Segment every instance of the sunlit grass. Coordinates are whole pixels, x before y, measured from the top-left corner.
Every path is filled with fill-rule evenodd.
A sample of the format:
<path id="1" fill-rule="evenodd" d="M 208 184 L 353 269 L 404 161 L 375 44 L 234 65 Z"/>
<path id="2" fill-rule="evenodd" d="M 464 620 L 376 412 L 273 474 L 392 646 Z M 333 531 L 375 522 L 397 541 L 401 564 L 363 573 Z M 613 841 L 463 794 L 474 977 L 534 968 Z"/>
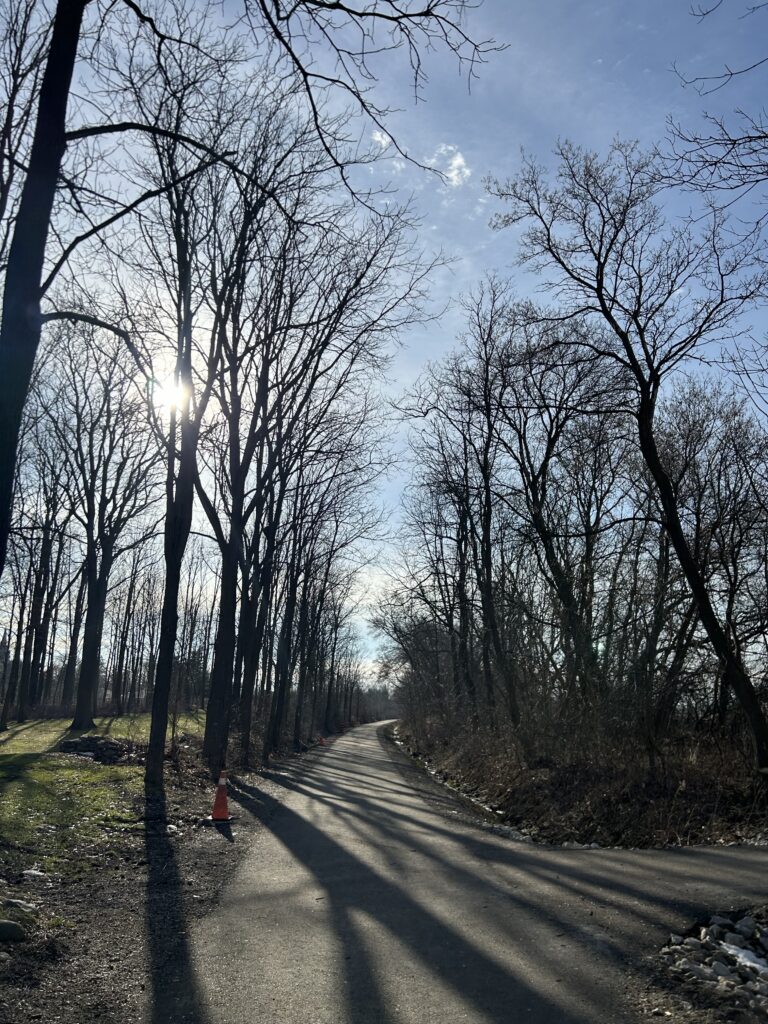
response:
<path id="1" fill-rule="evenodd" d="M 34 753 L 40 753 L 52 750 L 60 740 L 70 735 L 99 735 L 136 742 L 147 743 L 149 736 L 150 714 L 115 716 L 103 716 L 95 719 L 96 728 L 85 733 L 67 733 L 72 718 L 32 720 L 20 725 L 12 724 L 7 732 L 0 734 L 0 755 Z M 202 710 L 178 715 L 176 734 L 202 735 L 206 715 Z"/>
<path id="2" fill-rule="evenodd" d="M 102 765 L 82 758 L 58 754 L 25 753 L 19 754 L 0 755 L 0 854 L 7 867 L 19 869 L 36 866 L 46 870 L 77 869 L 88 864 L 115 832 L 129 828 L 135 821 L 134 798 L 142 793 L 142 767 L 134 765 Z"/>
<path id="3" fill-rule="evenodd" d="M 137 812 L 143 790 L 143 766 L 134 764 L 105 765 L 79 756 L 56 753 L 55 749 L 60 739 L 81 734 L 68 733 L 69 719 L 35 720 L 12 726 L 0 736 L 0 867 L 12 872 L 36 866 L 45 871 L 76 872 L 99 864 L 106 848 L 118 834 L 135 830 L 140 816 Z M 96 718 L 96 728 L 87 734 L 143 742 L 148 741 L 150 714 Z M 176 726 L 177 734 L 203 734 L 204 712 L 179 715 Z"/>

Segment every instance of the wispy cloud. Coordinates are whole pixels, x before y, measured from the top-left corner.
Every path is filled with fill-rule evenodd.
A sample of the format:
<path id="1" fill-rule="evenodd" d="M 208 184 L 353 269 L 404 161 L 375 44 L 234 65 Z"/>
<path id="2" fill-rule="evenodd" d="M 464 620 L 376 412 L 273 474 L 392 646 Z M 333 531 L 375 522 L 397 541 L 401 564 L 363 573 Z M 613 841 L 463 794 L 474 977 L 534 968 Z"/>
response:
<path id="1" fill-rule="evenodd" d="M 448 185 L 452 188 L 458 188 L 464 185 L 471 178 L 472 171 L 462 153 L 455 145 L 443 143 L 438 146 L 432 157 L 425 161 L 428 165 L 438 167 L 442 172 Z"/>

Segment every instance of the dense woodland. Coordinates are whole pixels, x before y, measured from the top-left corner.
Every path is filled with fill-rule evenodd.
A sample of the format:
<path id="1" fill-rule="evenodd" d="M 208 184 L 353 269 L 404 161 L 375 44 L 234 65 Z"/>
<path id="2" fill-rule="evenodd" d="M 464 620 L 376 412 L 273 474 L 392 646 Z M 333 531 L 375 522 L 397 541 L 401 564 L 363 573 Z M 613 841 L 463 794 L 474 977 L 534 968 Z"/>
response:
<path id="1" fill-rule="evenodd" d="M 364 142 L 356 117 L 383 132 L 387 116 L 368 92 L 381 62 L 399 60 L 422 88 L 421 51 L 440 46 L 471 73 L 495 44 L 473 42 L 463 29 L 463 3 L 341 5 L 246 3 L 230 25 L 218 5 L 58 2 L 53 19 L 37 0 L 8 0 L 0 27 L 5 118 L 0 129 L 0 270 L 4 278 L 0 365 L 2 391 L 0 651 L 0 730 L 38 715 L 72 715 L 72 730 L 88 730 L 96 713 L 152 712 L 146 781 L 160 784 L 166 740 L 180 711 L 206 709 L 203 757 L 214 771 L 225 762 L 255 763 L 356 721 L 390 715 L 393 691 L 409 733 L 427 748 L 458 742 L 529 765 L 633 757 L 652 773 L 706 739 L 768 773 L 768 378 L 764 333 L 750 328 L 768 298 L 762 197 L 768 137 L 759 119 L 710 123 L 701 136 L 677 126 L 655 153 L 618 140 L 604 156 L 561 142 L 552 165 L 525 158 L 487 186 L 497 212 L 492 228 L 516 233 L 521 264 L 547 294 L 535 303 L 501 275 L 463 284 L 466 331 L 451 355 L 431 366 L 397 406 L 410 428 L 411 468 L 394 572 L 374 618 L 386 645 L 377 684 L 370 679 L 358 626 L 372 550 L 387 532 L 376 489 L 392 461 L 393 410 L 382 395 L 392 341 L 430 315 L 430 275 L 443 258 L 422 252 L 414 213 L 366 175 L 382 153 Z M 318 41 L 331 53 L 329 68 L 311 58 Z"/>
<path id="2" fill-rule="evenodd" d="M 680 188 L 714 183 L 721 150 L 706 164 L 698 140 L 677 140 L 689 148 L 676 160 L 617 142 L 605 158 L 562 143 L 552 173 L 528 159 L 517 176 L 487 186 L 500 202 L 495 228 L 519 230 L 520 261 L 547 281 L 549 307 L 516 300 L 513 283 L 491 276 L 465 299 L 466 335 L 453 355 L 429 369 L 403 405 L 412 422 L 413 483 L 409 492 L 400 569 L 377 622 L 391 644 L 384 674 L 398 681 L 409 735 L 427 752 L 458 744 L 468 757 L 522 766 L 644 764 L 653 778 L 683 757 L 737 769 L 750 764 L 768 772 L 768 535 L 765 343 L 745 326 L 765 301 L 767 278 L 761 223 L 735 223 L 715 207 L 675 217 Z"/>
<path id="3" fill-rule="evenodd" d="M 387 203 L 384 210 L 352 180 L 375 156 L 354 142 L 349 112 L 326 112 L 334 87 L 375 125 L 385 117 L 356 82 L 367 75 L 365 60 L 342 31 L 333 82 L 299 58 L 295 36 L 357 29 L 363 48 L 376 21 L 385 21 L 387 45 L 410 53 L 414 84 L 420 83 L 417 44 L 442 43 L 460 58 L 480 53 L 450 20 L 462 5 L 451 2 L 393 16 L 387 4 L 336 16 L 307 5 L 248 5 L 228 24 L 217 4 L 100 5 L 61 0 L 53 18 L 36 0 L 15 0 L 2 10 L 3 82 L 8 115 L 2 124 L 2 269 L 5 277 L 2 356 L 3 473 L 13 472 L 13 501 L 3 530 L 2 643 L 0 650 L 1 729 L 39 714 L 72 714 L 72 730 L 89 729 L 95 714 L 152 710 L 146 781 L 160 784 L 168 724 L 180 710 L 206 708 L 203 756 L 214 770 L 233 757 L 246 764 L 380 712 L 387 692 L 366 683 L 355 619 L 362 592 L 360 581 L 380 519 L 374 484 L 389 462 L 379 387 L 388 341 L 419 316 L 430 263 L 416 248 L 408 209 Z M 42 225 L 48 195 L 51 220 Z"/>

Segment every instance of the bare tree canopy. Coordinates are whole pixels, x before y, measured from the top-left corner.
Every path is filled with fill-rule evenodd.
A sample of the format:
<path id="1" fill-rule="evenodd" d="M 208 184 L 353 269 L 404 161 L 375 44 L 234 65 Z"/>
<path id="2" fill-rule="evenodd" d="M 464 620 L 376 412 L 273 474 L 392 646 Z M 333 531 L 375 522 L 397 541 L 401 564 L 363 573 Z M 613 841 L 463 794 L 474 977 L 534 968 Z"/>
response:
<path id="1" fill-rule="evenodd" d="M 28 128 L 31 138 L 25 176 L 18 183 L 18 202 L 13 204 L 14 224 L 7 251 L 0 343 L 0 440 L 0 570 L 5 562 L 17 445 L 23 407 L 40 338 L 40 298 L 50 225 L 66 148 L 82 141 L 116 137 L 173 138 L 200 157 L 228 161 L 233 153 L 217 151 L 204 139 L 148 122 L 119 119 L 67 129 L 69 88 L 85 41 L 88 46 L 87 72 L 99 79 L 103 50 L 109 53 L 111 35 L 125 18 L 131 19 L 158 60 L 171 48 L 205 50 L 210 36 L 221 38 L 228 33 L 215 7 L 185 10 L 183 6 L 149 8 L 127 1 L 105 12 L 84 0 L 60 0 L 56 6 L 38 95 L 28 81 L 38 63 L 34 53 L 25 53 L 25 44 L 40 48 L 37 35 L 25 25 L 34 16 L 32 3 L 16 5 L 5 24 L 5 37 L 16 58 L 10 69 L 9 89 L 13 119 L 4 151 L 11 155 Z M 346 176 L 350 141 L 337 117 L 327 111 L 327 90 L 339 90 L 356 111 L 383 127 L 387 115 L 368 92 L 376 76 L 373 66 L 385 51 L 405 48 L 417 93 L 425 81 L 420 49 L 440 45 L 453 53 L 471 74 L 493 44 L 474 43 L 461 26 L 467 0 L 429 0 L 428 4 L 380 2 L 363 6 L 302 2 L 295 4 L 246 4 L 237 20 L 242 38 L 262 48 L 276 47 L 309 107 L 317 138 L 330 161 Z M 77 240 L 89 238 L 153 196 L 152 190 L 110 214 L 99 228 L 93 223 Z M 330 57 L 330 70 L 324 70 L 315 48 L 322 43 Z M 100 187 L 94 182 L 79 187 L 87 195 Z M 36 120 L 32 123 L 29 103 L 37 102 Z M 241 52 L 239 60 L 248 60 L 248 52 Z"/>

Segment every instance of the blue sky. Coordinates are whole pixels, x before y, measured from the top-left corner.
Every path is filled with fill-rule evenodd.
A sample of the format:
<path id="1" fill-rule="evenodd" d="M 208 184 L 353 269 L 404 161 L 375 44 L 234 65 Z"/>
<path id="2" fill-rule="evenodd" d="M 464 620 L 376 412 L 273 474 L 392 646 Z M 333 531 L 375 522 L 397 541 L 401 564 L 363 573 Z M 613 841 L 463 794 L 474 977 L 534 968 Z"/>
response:
<path id="1" fill-rule="evenodd" d="M 739 107 L 757 113 L 764 105 L 766 73 L 761 69 L 732 81 L 727 87 L 703 97 L 692 87 L 684 88 L 672 65 L 687 76 L 720 74 L 726 64 L 733 68 L 747 66 L 768 53 L 768 12 L 745 17 L 745 0 L 724 0 L 719 9 L 702 21 L 690 15 L 690 0 L 588 3 L 577 0 L 487 0 L 466 22 L 473 38 L 491 38 L 509 45 L 505 51 L 490 55 L 469 92 L 455 65 L 445 54 L 435 54 L 427 60 L 429 79 L 422 103 L 414 106 L 407 70 L 382 65 L 377 101 L 399 109 L 389 120 L 390 131 L 416 160 L 435 163 L 452 176 L 450 185 L 393 158 L 389 166 L 390 180 L 412 196 L 423 221 L 422 243 L 455 259 L 452 268 L 437 275 L 433 285 L 435 309 L 470 289 L 489 270 L 511 276 L 519 294 L 529 292 L 535 284 L 515 267 L 515 240 L 512 232 L 492 232 L 487 223 L 497 204 L 484 193 L 483 180 L 487 175 L 503 178 L 516 171 L 521 146 L 545 162 L 559 136 L 602 151 L 616 135 L 651 145 L 665 138 L 668 116 L 691 128 L 702 124 L 702 113 L 729 114 Z M 391 369 L 393 395 L 409 387 L 430 360 L 438 360 L 455 346 L 462 319 L 454 304 L 439 322 L 410 330 L 394 357 Z M 388 506 L 396 508 L 409 473 L 404 465 L 382 490 Z M 368 576 L 373 585 L 380 574 L 375 569 Z"/>
<path id="2" fill-rule="evenodd" d="M 514 267 L 515 245 L 512 233 L 492 233 L 487 224 L 496 204 L 485 193 L 482 182 L 486 174 L 502 178 L 516 170 L 521 146 L 545 161 L 559 136 L 602 151 L 616 135 L 650 145 L 664 138 L 669 115 L 689 127 L 700 124 L 703 111 L 728 114 L 740 106 L 756 112 L 764 103 L 765 74 L 760 70 L 735 80 L 725 88 L 703 98 L 693 87 L 684 88 L 672 69 L 674 64 L 687 76 L 719 73 L 727 62 L 732 67 L 744 66 L 763 56 L 768 15 L 742 16 L 747 8 L 743 0 L 725 0 L 719 9 L 701 21 L 692 16 L 688 0 L 586 3 L 575 0 L 486 0 L 467 20 L 473 38 L 494 38 L 509 45 L 506 51 L 490 55 L 469 92 L 454 63 L 444 54 L 433 55 L 427 62 L 429 77 L 423 102 L 414 107 L 406 70 L 394 75 L 383 68 L 376 98 L 400 110 L 388 122 L 399 143 L 420 161 L 433 162 L 452 175 L 452 185 L 444 186 L 432 177 L 393 158 L 389 166 L 392 182 L 412 194 L 423 221 L 423 244 L 442 249 L 457 262 L 435 281 L 435 304 L 470 288 L 489 269 L 517 275 L 521 291 L 529 287 Z M 461 320 L 456 312 L 446 315 L 440 324 L 412 330 L 392 365 L 394 380 L 407 387 L 428 359 L 437 359 L 452 347 Z"/>

